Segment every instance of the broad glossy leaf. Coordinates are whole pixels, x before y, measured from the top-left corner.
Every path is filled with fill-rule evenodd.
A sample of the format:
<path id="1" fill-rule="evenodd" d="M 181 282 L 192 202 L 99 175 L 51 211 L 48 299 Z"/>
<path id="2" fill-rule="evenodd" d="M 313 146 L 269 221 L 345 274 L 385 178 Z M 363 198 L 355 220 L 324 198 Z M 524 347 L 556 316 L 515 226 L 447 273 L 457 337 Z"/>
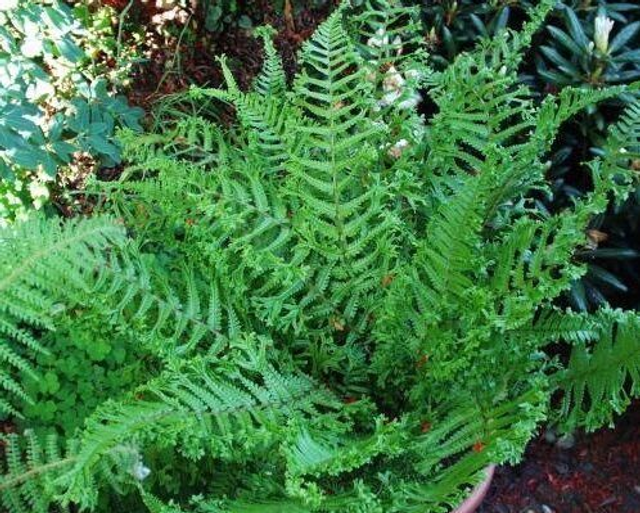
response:
<path id="1" fill-rule="evenodd" d="M 78 63 L 85 55 L 81 48 L 74 42 L 69 38 L 63 38 L 55 42 L 60 53 L 64 58 L 72 63 Z"/>
<path id="2" fill-rule="evenodd" d="M 582 24 L 573 10 L 566 5 L 564 9 L 565 12 L 571 36 L 580 48 L 581 47 L 585 49 L 589 46 L 589 40 L 582 27 Z"/>
<path id="3" fill-rule="evenodd" d="M 45 162 L 47 156 L 46 152 L 36 147 L 32 147 L 27 149 L 19 149 L 8 152 L 11 162 L 20 167 L 30 170 L 37 170 L 38 167 Z"/>
<path id="4" fill-rule="evenodd" d="M 637 35 L 640 30 L 640 22 L 634 22 L 623 28 L 613 39 L 610 44 L 609 49 L 610 53 L 613 54 L 624 46 L 632 39 Z"/>
<path id="5" fill-rule="evenodd" d="M 50 144 L 57 156 L 62 162 L 67 163 L 71 161 L 72 154 L 76 151 L 76 147 L 73 145 L 65 141 L 57 141 Z"/>
<path id="6" fill-rule="evenodd" d="M 580 76 L 580 70 L 572 63 L 563 57 L 555 48 L 547 46 L 541 46 L 540 49 L 544 56 L 548 58 L 551 62 L 557 66 L 566 73 L 571 74 L 576 76 Z"/>
<path id="7" fill-rule="evenodd" d="M 568 34 L 562 30 L 554 26 L 551 25 L 546 28 L 556 40 L 569 51 L 576 55 L 583 53 L 583 51 L 574 40 L 570 38 Z"/>
<path id="8" fill-rule="evenodd" d="M 604 283 L 608 285 L 613 288 L 623 292 L 627 292 L 628 288 L 619 278 L 610 272 L 601 267 L 597 265 L 589 265 L 588 275 L 592 280 Z"/>
<path id="9" fill-rule="evenodd" d="M 579 255 L 588 259 L 635 259 L 640 257 L 640 253 L 638 251 L 628 248 L 600 248 L 594 250 L 579 252 Z"/>
<path id="10" fill-rule="evenodd" d="M 118 147 L 111 143 L 106 140 L 106 138 L 99 136 L 89 136 L 86 140 L 93 150 L 97 150 L 100 154 L 105 155 L 109 157 L 114 160 L 117 160 L 119 157 L 119 152 Z"/>

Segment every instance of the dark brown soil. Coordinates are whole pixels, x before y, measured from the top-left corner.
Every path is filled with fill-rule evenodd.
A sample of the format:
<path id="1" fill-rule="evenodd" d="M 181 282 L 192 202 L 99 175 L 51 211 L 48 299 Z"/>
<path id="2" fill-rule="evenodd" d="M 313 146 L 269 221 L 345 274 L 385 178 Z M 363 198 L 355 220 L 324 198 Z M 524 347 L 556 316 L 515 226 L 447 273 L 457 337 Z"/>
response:
<path id="1" fill-rule="evenodd" d="M 226 55 L 230 66 L 241 88 L 247 89 L 262 66 L 262 51 L 260 41 L 253 37 L 251 32 L 236 25 L 225 26 L 221 32 L 211 34 L 204 29 L 204 23 L 195 12 L 184 32 L 181 26 L 167 27 L 163 30 L 146 30 L 144 46 L 145 61 L 137 67 L 132 87 L 128 95 L 133 104 L 148 108 L 158 99 L 169 94 L 181 91 L 193 84 L 215 87 L 221 85 L 222 77 L 220 67 L 216 60 L 217 56 Z M 246 10 L 246 15 L 251 18 L 253 26 L 270 25 L 276 29 L 275 44 L 283 58 L 284 67 L 290 77 L 295 73 L 295 56 L 302 43 L 312 35 L 316 26 L 324 20 L 333 7 L 334 2 L 327 2 L 321 9 L 302 9 L 288 16 L 274 9 L 273 2 L 266 0 L 254 0 L 249 6 L 240 8 Z M 142 2 L 139 9 L 134 9 L 135 17 L 131 22 L 137 26 L 149 26 L 154 15 L 162 11 Z M 117 9 L 122 7 L 115 0 L 110 0 Z"/>
<path id="2" fill-rule="evenodd" d="M 479 513 L 640 513 L 640 403 L 636 403 L 617 423 L 616 429 L 602 429 L 593 434 L 577 436 L 576 445 L 569 449 L 562 449 L 546 441 L 542 435 L 529 446 L 523 463 L 516 467 L 505 467 L 498 470 L 489 496 Z"/>

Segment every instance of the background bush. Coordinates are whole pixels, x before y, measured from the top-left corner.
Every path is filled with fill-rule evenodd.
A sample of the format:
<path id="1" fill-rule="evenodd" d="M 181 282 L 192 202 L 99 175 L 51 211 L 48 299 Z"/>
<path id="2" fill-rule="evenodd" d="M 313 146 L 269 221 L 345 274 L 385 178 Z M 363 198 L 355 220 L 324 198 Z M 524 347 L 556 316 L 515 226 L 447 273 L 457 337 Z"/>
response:
<path id="1" fill-rule="evenodd" d="M 129 106 L 124 98 L 115 94 L 114 76 L 107 77 L 103 66 L 98 65 L 94 33 L 89 30 L 91 18 L 86 10 L 79 10 L 77 16 L 68 5 L 58 1 L 29 0 L 3 4 L 0 16 L 0 222 L 5 222 L 23 213 L 27 206 L 41 207 L 48 197 L 48 184 L 52 182 L 60 168 L 70 164 L 76 154 L 88 154 L 101 165 L 112 166 L 120 161 L 119 147 L 113 138 L 117 126 L 138 129 L 142 111 Z M 102 29 L 101 40 L 114 38 Z"/>
<path id="2" fill-rule="evenodd" d="M 552 15 L 547 19 L 546 28 L 537 36 L 523 68 L 522 80 L 530 85 L 540 98 L 557 93 L 568 85 L 590 88 L 631 82 L 640 78 L 640 5 L 630 2 L 565 0 L 558 3 Z M 585 237 L 585 248 L 576 256 L 590 262 L 588 275 L 574 284 L 568 299 L 574 308 L 585 310 L 608 301 L 627 306 L 640 305 L 638 262 L 640 234 L 636 215 L 640 208 L 640 191 L 636 191 L 623 206 L 611 208 L 607 214 L 596 217 Z M 522 23 L 525 11 L 537 2 L 526 1 L 494 1 L 452 0 L 415 2 L 408 0 L 409 4 L 420 5 L 427 39 L 437 67 L 444 65 L 462 51 L 467 50 L 481 37 L 492 37 L 506 27 L 518 28 Z M 581 164 L 600 153 L 607 129 L 611 121 L 632 98 L 627 95 L 589 108 L 581 113 L 564 127 L 554 148 L 549 173 L 552 182 L 549 190 L 537 198 L 547 210 L 553 212 L 587 193 L 593 187 L 590 178 L 584 174 Z M 613 23 L 610 35 L 603 34 L 597 45 L 596 18 L 609 18 Z"/>

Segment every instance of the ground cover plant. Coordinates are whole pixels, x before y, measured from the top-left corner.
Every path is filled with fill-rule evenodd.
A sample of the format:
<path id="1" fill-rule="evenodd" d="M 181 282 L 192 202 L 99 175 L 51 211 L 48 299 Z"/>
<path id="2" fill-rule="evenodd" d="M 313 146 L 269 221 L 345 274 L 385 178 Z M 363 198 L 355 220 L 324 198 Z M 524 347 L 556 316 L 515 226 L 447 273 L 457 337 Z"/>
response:
<path id="1" fill-rule="evenodd" d="M 288 85 L 267 28 L 257 31 L 265 46 L 265 65 L 251 92 L 241 91 L 222 57 L 226 86 L 218 89 L 195 88 L 188 93 L 194 105 L 233 106 L 236 122 L 227 127 L 193 112 L 162 124 L 156 133 L 121 135 L 129 164 L 118 182 L 94 182 L 89 190 L 97 199 L 96 216 L 62 222 L 40 216 L 4 229 L 0 237 L 0 356 L 6 365 L 0 375 L 1 411 L 15 418 L 24 435 L 6 435 L 0 497 L 8 512 L 61 510 L 178 512 L 311 511 L 342 512 L 447 512 L 459 502 L 488 464 L 517 461 L 541 422 L 552 421 L 562 430 L 593 429 L 611 422 L 638 393 L 640 320 L 635 313 L 605 307 L 590 315 L 561 310 L 554 303 L 587 269 L 575 256 L 586 244 L 590 219 L 627 198 L 636 178 L 632 163 L 640 148 L 640 105 L 630 104 L 610 130 L 601 154 L 586 164 L 594 189 L 556 213 L 540 209 L 530 193 L 547 189 L 548 157 L 562 125 L 593 104 L 636 90 L 637 85 L 584 89 L 569 86 L 539 103 L 517 77 L 522 58 L 554 2 L 545 2 L 531 12 L 521 32 L 503 32 L 438 72 L 428 67 L 415 12 L 388 1 L 371 0 L 354 11 L 344 2 L 303 47 L 299 74 Z M 120 381 L 83 421 L 72 419 L 45 432 L 48 414 L 28 410 L 36 392 L 55 394 L 66 361 L 42 374 L 38 360 L 44 352 L 63 352 L 70 335 L 97 361 L 105 355 L 140 362 L 133 378 Z M 422 90 L 436 112 L 426 120 L 416 112 Z M 34 390 L 27 375 L 40 375 L 41 390 Z"/>

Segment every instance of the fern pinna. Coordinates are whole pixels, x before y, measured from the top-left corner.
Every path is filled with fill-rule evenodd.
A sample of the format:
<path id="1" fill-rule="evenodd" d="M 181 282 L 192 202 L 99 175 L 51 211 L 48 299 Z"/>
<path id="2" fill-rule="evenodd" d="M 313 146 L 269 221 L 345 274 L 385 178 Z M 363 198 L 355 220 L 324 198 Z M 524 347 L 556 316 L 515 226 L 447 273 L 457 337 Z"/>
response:
<path id="1" fill-rule="evenodd" d="M 89 251 L 104 263 L 95 278 L 91 300 L 99 296 L 149 354 L 150 375 L 138 387 L 99 406 L 68 445 L 68 453 L 39 458 L 37 437 L 12 435 L 6 448 L 7 464 L 0 486 L 4 507 L 13 513 L 34 504 L 99 511 L 120 507 L 155 512 L 447 512 L 460 501 L 488 464 L 517 461 L 541 422 L 549 420 L 566 429 L 593 429 L 614 419 L 638 393 L 640 365 L 639 326 L 637 315 L 607 308 L 588 316 L 561 310 L 557 301 L 586 270 L 574 255 L 585 243 L 589 219 L 605 210 L 610 200 L 623 201 L 635 179 L 631 164 L 638 157 L 640 109 L 632 104 L 612 131 L 604 153 L 589 163 L 594 189 L 568 209 L 551 213 L 537 209 L 534 194 L 546 188 L 547 156 L 560 126 L 580 110 L 636 86 L 597 90 L 569 89 L 538 102 L 516 78 L 521 57 L 554 2 L 542 2 L 520 33 L 505 32 L 437 73 L 430 69 L 413 30 L 416 12 L 390 0 L 370 0 L 354 11 L 344 2 L 302 49 L 299 73 L 289 86 L 266 28 L 257 30 L 265 45 L 265 65 L 253 91 L 240 90 L 224 57 L 219 61 L 227 81 L 224 89 L 192 89 L 188 99 L 208 105 L 202 113 L 234 108 L 235 122 L 225 127 L 203 116 L 182 114 L 162 131 L 135 138 L 123 133 L 128 168 L 118 182 L 92 184 L 103 208 L 127 228 Z M 438 110 L 428 121 L 415 111 L 425 93 Z M 39 319 L 23 313 L 19 319 L 37 329 Z M 32 240 L 34 229 L 25 224 L 23 239 Z M 62 240 L 73 225 L 52 235 Z M 44 258 L 41 269 L 58 261 Z"/>

